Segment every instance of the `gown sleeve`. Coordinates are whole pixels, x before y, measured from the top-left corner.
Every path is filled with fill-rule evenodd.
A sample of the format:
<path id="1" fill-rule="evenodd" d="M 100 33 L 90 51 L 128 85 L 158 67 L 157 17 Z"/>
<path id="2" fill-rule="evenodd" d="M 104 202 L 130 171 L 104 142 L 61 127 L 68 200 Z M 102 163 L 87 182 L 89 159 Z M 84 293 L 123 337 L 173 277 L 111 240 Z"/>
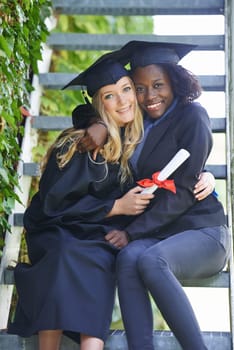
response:
<path id="1" fill-rule="evenodd" d="M 109 196 L 104 197 L 103 194 L 106 190 L 107 187 L 112 186 L 109 179 L 105 179 L 106 170 L 106 166 L 102 165 L 90 165 L 87 155 L 76 152 L 75 154 L 68 164 L 61 171 L 57 166 L 55 153 L 52 155 L 42 176 L 39 187 L 39 195 L 43 213 L 48 217 L 64 216 L 73 218 L 75 217 L 80 220 L 91 220 L 95 221 L 103 219 L 111 209 L 114 203 L 114 194 L 111 195 L 112 191 L 112 187 L 108 189 Z"/>

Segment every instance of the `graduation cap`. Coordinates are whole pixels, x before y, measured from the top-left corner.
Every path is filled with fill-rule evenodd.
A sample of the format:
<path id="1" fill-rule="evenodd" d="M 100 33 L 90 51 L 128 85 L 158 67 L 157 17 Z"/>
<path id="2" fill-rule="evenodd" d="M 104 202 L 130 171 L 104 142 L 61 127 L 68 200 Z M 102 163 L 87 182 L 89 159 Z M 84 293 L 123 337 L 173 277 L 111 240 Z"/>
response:
<path id="1" fill-rule="evenodd" d="M 113 53 L 109 53 L 111 54 L 106 54 L 102 56 L 93 64 L 87 69 L 81 73 L 77 76 L 64 87 L 63 86 L 63 90 L 69 86 L 79 85 L 82 86 L 86 86 L 88 94 L 91 98 L 101 87 L 111 84 L 114 84 L 120 79 L 125 76 L 129 76 L 129 73 L 124 67 L 118 60 L 112 60 Z M 117 57 L 116 54 L 115 52 L 115 57 Z"/>
<path id="2" fill-rule="evenodd" d="M 187 54 L 194 49 L 197 45 L 186 44 L 178 43 L 154 42 L 146 41 L 131 41 L 126 44 L 122 49 L 128 57 L 127 61 L 130 62 L 131 70 L 133 70 L 140 66 L 141 67 L 153 64 L 166 63 L 177 63 Z"/>

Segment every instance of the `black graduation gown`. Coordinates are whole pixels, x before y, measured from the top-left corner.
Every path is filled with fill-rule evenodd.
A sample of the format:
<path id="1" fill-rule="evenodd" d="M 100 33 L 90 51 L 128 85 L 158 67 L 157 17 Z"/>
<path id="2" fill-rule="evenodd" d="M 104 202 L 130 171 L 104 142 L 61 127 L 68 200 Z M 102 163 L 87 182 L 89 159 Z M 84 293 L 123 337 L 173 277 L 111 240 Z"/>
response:
<path id="1" fill-rule="evenodd" d="M 104 240 L 104 235 L 112 228 L 111 224 L 112 220 L 104 218 L 112 207 L 115 199 L 119 194 L 118 175 L 119 165 L 94 164 L 87 155 L 76 152 L 69 164 L 62 171 L 57 168 L 55 151 L 50 158 L 45 171 L 41 178 L 38 192 L 33 198 L 24 216 L 24 224 L 26 231 L 26 237 L 31 265 L 19 263 L 15 270 L 15 276 L 16 286 L 19 298 L 14 322 L 9 325 L 8 332 L 25 337 L 31 336 L 40 330 L 63 329 L 69 335 L 79 340 L 80 333 L 94 336 L 105 340 L 108 334 L 112 315 L 115 291 L 115 257 L 118 250 Z"/>
<path id="2" fill-rule="evenodd" d="M 191 156 L 169 177 L 175 181 L 177 191 L 176 194 L 164 189 L 158 189 L 155 193 L 155 197 L 148 209 L 129 224 L 126 229 L 132 239 L 143 238 L 149 236 L 153 236 L 159 238 L 165 238 L 173 234 L 181 232 L 190 229 L 196 229 L 204 227 L 212 227 L 218 225 L 222 225 L 226 223 L 223 207 L 214 195 L 210 195 L 205 199 L 201 201 L 197 201 L 193 194 L 193 190 L 199 175 L 204 169 L 206 162 L 212 148 L 212 134 L 210 126 L 210 120 L 205 109 L 198 102 L 194 102 L 186 105 L 178 104 L 159 124 L 151 128 L 144 145 L 139 156 L 137 164 L 136 180 L 146 178 L 150 178 L 154 172 L 159 171 L 167 164 L 179 149 L 183 148 L 189 151 Z"/>

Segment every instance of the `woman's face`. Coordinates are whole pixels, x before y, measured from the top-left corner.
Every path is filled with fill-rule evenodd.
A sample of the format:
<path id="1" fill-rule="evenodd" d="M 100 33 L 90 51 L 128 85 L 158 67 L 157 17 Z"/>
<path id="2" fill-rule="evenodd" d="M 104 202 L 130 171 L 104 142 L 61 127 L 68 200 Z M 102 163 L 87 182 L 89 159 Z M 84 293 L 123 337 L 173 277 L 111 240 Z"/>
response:
<path id="1" fill-rule="evenodd" d="M 116 121 L 117 125 L 121 127 L 130 122 L 134 119 L 135 110 L 136 102 L 136 98 L 133 84 L 132 84 L 130 79 L 127 76 L 122 78 L 114 84 L 104 86 L 100 90 L 101 101 L 103 104 L 105 111 Z"/>
<path id="2" fill-rule="evenodd" d="M 160 118 L 170 106 L 174 98 L 172 87 L 168 76 L 159 65 L 149 65 L 144 67 L 140 67 L 135 70 L 132 76 L 135 86 L 137 99 L 140 106 L 142 110 L 146 111 L 148 115 L 152 118 Z"/>

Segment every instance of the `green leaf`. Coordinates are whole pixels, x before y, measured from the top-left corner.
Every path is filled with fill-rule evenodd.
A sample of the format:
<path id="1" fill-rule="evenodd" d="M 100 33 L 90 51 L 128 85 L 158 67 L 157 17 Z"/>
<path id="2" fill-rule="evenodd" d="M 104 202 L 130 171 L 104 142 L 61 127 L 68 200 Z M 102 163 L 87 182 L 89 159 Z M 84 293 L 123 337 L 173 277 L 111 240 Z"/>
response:
<path id="1" fill-rule="evenodd" d="M 8 43 L 4 37 L 2 36 L 4 35 L 0 35 L 0 48 L 5 52 L 8 57 L 12 56 L 11 55 L 11 49 Z"/>
<path id="2" fill-rule="evenodd" d="M 6 170 L 2 168 L 0 168 L 0 176 L 4 181 L 5 183 L 9 183 L 9 180 L 8 175 Z"/>
<path id="3" fill-rule="evenodd" d="M 0 92 L 1 103 L 0 104 L 0 116 L 4 126 L 0 131 L 0 253 L 3 245 L 4 232 L 10 229 L 7 219 L 13 208 L 16 200 L 20 203 L 20 199 L 15 192 L 15 188 L 19 188 L 19 183 L 16 168 L 19 160 L 20 150 L 17 139 L 20 134 L 23 134 L 22 118 L 19 108 L 22 105 L 29 105 L 29 95 L 33 88 L 27 76 L 29 68 L 31 66 L 36 74 L 37 70 L 37 60 L 41 58 L 41 43 L 46 40 L 48 33 L 45 23 L 45 19 L 50 13 L 51 2 L 46 0 L 10 0 L 0 0 L 0 73 L 1 77 Z"/>

